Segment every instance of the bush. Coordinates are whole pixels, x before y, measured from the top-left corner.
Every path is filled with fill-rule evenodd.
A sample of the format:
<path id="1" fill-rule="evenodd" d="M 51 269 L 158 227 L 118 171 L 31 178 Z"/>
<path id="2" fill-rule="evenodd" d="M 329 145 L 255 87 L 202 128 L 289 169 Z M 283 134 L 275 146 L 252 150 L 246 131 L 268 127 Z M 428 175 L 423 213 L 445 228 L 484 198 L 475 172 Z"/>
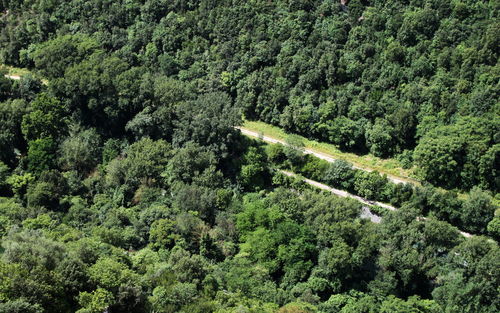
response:
<path id="1" fill-rule="evenodd" d="M 351 164 L 343 160 L 337 160 L 330 164 L 324 173 L 322 180 L 328 184 L 342 189 L 349 190 L 353 190 L 354 184 L 354 179 L 356 171 L 353 169 Z"/>
<path id="2" fill-rule="evenodd" d="M 322 180 L 325 172 L 329 166 L 329 163 L 316 157 L 310 155 L 306 155 L 305 157 L 305 161 L 300 170 L 300 173 L 309 178 L 316 180 Z"/>

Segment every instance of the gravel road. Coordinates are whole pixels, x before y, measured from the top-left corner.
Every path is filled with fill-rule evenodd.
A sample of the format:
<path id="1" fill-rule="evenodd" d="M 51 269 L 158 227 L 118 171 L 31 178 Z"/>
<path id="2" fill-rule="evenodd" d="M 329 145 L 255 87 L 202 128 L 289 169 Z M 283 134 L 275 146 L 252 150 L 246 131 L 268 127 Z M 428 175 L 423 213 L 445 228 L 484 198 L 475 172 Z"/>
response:
<path id="1" fill-rule="evenodd" d="M 285 145 L 286 145 L 285 141 L 270 137 L 265 135 L 261 135 L 257 132 L 249 130 L 243 127 L 237 127 L 243 134 L 247 136 L 259 138 L 266 142 L 275 144 L 279 143 Z M 305 154 L 310 154 L 331 163 L 337 160 L 329 155 L 311 150 L 306 148 L 304 151 Z M 391 181 L 397 184 L 402 183 L 408 183 L 408 181 L 404 179 L 391 175 L 387 175 L 387 178 Z M 353 165 L 353 168 L 358 169 L 369 172 L 373 171 L 372 169 Z"/>
<path id="2" fill-rule="evenodd" d="M 337 189 L 310 179 L 304 178 L 303 177 L 303 181 L 310 185 L 320 189 L 328 191 L 340 197 L 345 197 L 355 199 L 363 204 L 362 211 L 360 215 L 361 218 L 369 219 L 375 223 L 381 223 L 381 217 L 371 212 L 370 207 L 373 206 L 378 206 L 383 207 L 392 211 L 398 210 L 396 208 L 387 204 L 375 201 L 370 201 L 358 196 L 354 195 L 342 190 Z M 283 170 L 279 170 L 284 174 L 290 177 L 297 177 L 298 175 L 294 173 Z M 459 233 L 465 237 L 469 238 L 473 236 L 472 234 L 465 232 L 459 230 Z M 427 219 L 424 217 L 420 217 L 417 219 Z"/>

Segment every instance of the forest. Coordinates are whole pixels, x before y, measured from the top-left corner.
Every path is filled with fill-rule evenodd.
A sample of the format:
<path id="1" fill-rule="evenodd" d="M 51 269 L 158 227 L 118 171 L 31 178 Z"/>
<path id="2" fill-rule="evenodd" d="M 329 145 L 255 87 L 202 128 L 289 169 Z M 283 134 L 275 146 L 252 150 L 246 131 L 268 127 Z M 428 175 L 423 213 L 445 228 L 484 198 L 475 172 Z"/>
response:
<path id="1" fill-rule="evenodd" d="M 102 312 L 203 313 L 495 313 L 500 311 L 500 171 L 500 2 L 493 0 L 246 0 L 0 0 L 0 313 Z M 327 162 L 304 152 L 303 143 L 292 134 L 334 144 L 342 151 L 396 160 L 405 168 L 414 168 L 420 184 L 397 184 L 376 171 L 364 171 L 344 161 Z M 263 121 L 291 133 L 286 145 L 270 144 L 244 136 L 237 128 L 245 120 Z M 313 187 L 301 178 L 311 179 L 367 199 L 393 205 L 394 211 L 372 205 L 371 210 L 381 218 L 380 224 L 362 217 L 363 204 Z M 299 176 L 286 176 L 283 171 L 291 171 Z"/>

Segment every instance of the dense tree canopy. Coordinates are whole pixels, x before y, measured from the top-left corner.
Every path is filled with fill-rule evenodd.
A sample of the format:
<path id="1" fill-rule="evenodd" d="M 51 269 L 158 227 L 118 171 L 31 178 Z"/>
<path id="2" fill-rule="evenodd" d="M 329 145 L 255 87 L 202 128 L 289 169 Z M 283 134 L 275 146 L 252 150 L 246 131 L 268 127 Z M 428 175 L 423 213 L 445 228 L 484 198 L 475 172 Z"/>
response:
<path id="1" fill-rule="evenodd" d="M 500 188 L 499 9 L 497 1 L 383 0 L 253 0 L 180 0 L 0 1 L 0 312 L 73 312 L 86 313 L 117 312 L 394 313 L 491 313 L 500 311 L 498 296 L 500 277 L 498 192 Z M 341 159 L 331 163 L 304 153 L 304 141 L 295 134 L 335 144 L 343 151 L 396 159 L 407 168 L 414 168 L 422 184 L 397 184 L 375 171 L 367 172 Z M 264 121 L 290 132 L 285 145 L 264 145 L 243 136 L 236 128 L 244 119 Z M 365 198 L 367 205 L 380 201 L 398 207 L 395 211 L 375 206 L 370 208 L 382 221 L 366 219 L 367 208 L 357 201 L 317 190 L 281 171 L 290 171 Z M 474 234 L 472 238 L 463 237 L 458 229 Z"/>

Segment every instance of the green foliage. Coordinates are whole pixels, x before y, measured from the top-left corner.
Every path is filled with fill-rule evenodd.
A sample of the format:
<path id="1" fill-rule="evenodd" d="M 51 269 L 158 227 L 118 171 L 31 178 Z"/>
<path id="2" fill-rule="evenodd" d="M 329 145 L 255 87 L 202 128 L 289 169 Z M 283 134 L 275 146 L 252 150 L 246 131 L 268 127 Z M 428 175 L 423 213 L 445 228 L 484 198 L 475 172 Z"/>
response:
<path id="1" fill-rule="evenodd" d="M 105 166 L 106 165 L 111 161 L 119 156 L 121 150 L 120 147 L 120 141 L 116 139 L 108 139 L 104 144 L 102 148 L 102 162 Z"/>
<path id="2" fill-rule="evenodd" d="M 202 185 L 206 183 L 206 186 L 216 186 L 220 185 L 220 178 L 215 168 L 217 165 L 217 157 L 207 148 L 189 142 L 185 147 L 178 149 L 173 157 L 169 160 L 165 171 L 162 176 L 166 177 L 167 182 L 170 184 L 176 181 L 180 181 L 188 184 L 196 182 Z"/>
<path id="3" fill-rule="evenodd" d="M 94 282 L 100 287 L 104 288 L 108 290 L 116 290 L 122 285 L 129 282 L 135 278 L 133 272 L 129 270 L 127 266 L 114 259 L 109 257 L 107 257 L 98 259 L 96 263 L 89 268 L 89 275 L 90 279 Z"/>
<path id="4" fill-rule="evenodd" d="M 266 184 L 267 180 L 268 173 L 267 162 L 267 156 L 261 148 L 257 147 L 250 147 L 246 153 L 243 156 L 242 164 L 239 179 L 243 186 L 247 190 L 256 190 L 263 189 Z"/>
<path id="5" fill-rule="evenodd" d="M 305 159 L 305 163 L 300 170 L 300 172 L 304 174 L 307 177 L 309 177 L 316 180 L 321 179 L 322 179 L 326 170 L 329 166 L 329 163 L 316 157 L 311 157 L 309 154 Z"/>
<path id="6" fill-rule="evenodd" d="M 394 130 L 390 124 L 385 120 L 381 119 L 377 119 L 372 127 L 366 131 L 366 137 L 367 145 L 373 155 L 381 157 L 385 157 L 393 154 L 395 152 L 393 150 L 395 146 L 393 135 Z"/>
<path id="7" fill-rule="evenodd" d="M 38 313 L 43 312 L 43 310 L 40 305 L 36 304 L 33 304 L 21 299 L 16 299 L 18 300 L 10 301 L 5 303 L 1 303 L 0 306 L 0 311 L 4 312 L 15 313 Z"/>
<path id="8" fill-rule="evenodd" d="M 471 189 L 471 191 L 467 200 L 462 204 L 461 220 L 465 228 L 466 229 L 472 232 L 479 233 L 484 232 L 489 221 L 493 220 L 493 216 L 496 209 L 492 202 L 491 196 L 487 193 L 478 188 Z"/>
<path id="9" fill-rule="evenodd" d="M 83 34 L 78 34 L 76 35 L 69 35 L 59 36 L 52 40 L 47 41 L 36 46 L 35 51 L 29 56 L 32 58 L 36 68 L 40 69 L 42 76 L 49 78 L 58 78 L 63 76 L 68 66 L 69 66 L 83 60 L 84 57 L 90 54 L 99 48 L 97 41 Z"/>
<path id="10" fill-rule="evenodd" d="M 407 301 L 397 298 L 393 296 L 389 296 L 388 299 L 383 302 L 380 307 L 380 312 L 388 313 L 391 312 L 405 313 L 409 312 L 424 313 L 436 313 L 441 312 L 441 308 L 439 306 L 435 301 L 431 300 L 422 300 L 417 297 L 410 297 Z"/>
<path id="11" fill-rule="evenodd" d="M 248 209 L 238 215 L 237 227 L 243 231 L 244 241 L 241 246 L 241 253 L 248 254 L 249 258 L 265 267 L 271 274 L 281 271 L 285 273 L 281 283 L 285 286 L 290 286 L 304 279 L 312 266 L 310 259 L 314 259 L 315 252 L 314 239 L 309 229 L 290 220 L 284 218 L 283 213 L 277 208 L 271 211 L 264 209 L 261 204 L 256 206 L 250 205 Z"/>
<path id="12" fill-rule="evenodd" d="M 286 156 L 284 152 L 284 146 L 280 144 L 271 144 L 273 145 L 268 145 L 266 148 L 266 152 L 268 160 L 274 164 L 279 165 L 285 162 L 286 158 Z"/>
<path id="13" fill-rule="evenodd" d="M 500 218 L 497 216 L 496 216 L 488 223 L 487 228 L 488 233 L 494 238 L 498 241 L 498 240 L 500 237 Z"/>
<path id="14" fill-rule="evenodd" d="M 25 149 L 25 145 L 23 135 L 21 131 L 21 122 L 27 106 L 25 101 L 18 99 L 13 99 L 15 100 L 0 103 L 0 160 L 7 164 L 13 166 L 16 162 L 16 155 Z"/>
<path id="15" fill-rule="evenodd" d="M 485 238 L 478 237 L 464 242 L 455 248 L 452 252 L 452 260 L 440 276 L 440 286 L 433 291 L 433 295 L 438 302 L 442 304 L 445 312 L 494 312 L 498 310 L 499 306 L 497 296 L 497 288 L 500 278 L 495 268 L 499 267 L 499 249 L 497 244 L 488 242 Z"/>
<path id="16" fill-rule="evenodd" d="M 231 151 L 230 147 L 235 143 L 236 135 L 236 131 L 233 127 L 239 124 L 240 117 L 238 108 L 232 106 L 232 99 L 225 93 L 218 92 L 200 95 L 196 100 L 190 101 L 177 107 L 177 113 L 180 118 L 176 125 L 176 129 L 174 133 L 173 142 L 175 146 L 181 146 L 188 142 L 193 142 L 206 147 L 215 154 L 217 158 L 226 158 L 230 155 Z"/>
<path id="17" fill-rule="evenodd" d="M 30 173 L 26 173 L 22 175 L 14 174 L 8 177 L 6 182 L 10 185 L 15 195 L 19 196 L 19 197 L 25 194 L 27 186 L 34 181 L 35 181 L 35 177 Z"/>
<path id="18" fill-rule="evenodd" d="M 64 118 L 65 114 L 65 107 L 55 98 L 46 93 L 40 93 L 35 100 L 30 103 L 30 112 L 22 117 L 22 133 L 28 141 L 49 137 L 57 138 L 61 135 L 65 133 L 65 127 L 66 127 Z"/>
<path id="19" fill-rule="evenodd" d="M 423 220 L 417 219 L 414 211 L 402 209 L 385 217 L 381 231 L 393 234 L 382 242 L 381 253 L 378 259 L 378 264 L 383 268 L 393 270 L 392 274 L 380 272 L 375 280 L 370 283 L 372 288 L 385 295 L 399 291 L 399 296 L 411 295 L 417 292 L 424 294 L 431 288 L 431 280 L 436 277 L 439 272 L 440 259 L 451 253 L 451 249 L 460 242 L 461 238 L 457 237 L 457 231 L 448 224 L 431 219 Z M 428 241 L 430 237 L 433 241 Z"/>
<path id="20" fill-rule="evenodd" d="M 421 140 L 415 150 L 414 155 L 415 164 L 417 165 L 423 178 L 433 183 L 450 188 L 461 186 L 466 186 L 470 188 L 481 183 L 491 187 L 496 191 L 496 171 L 487 173 L 478 171 L 480 169 L 476 164 L 483 162 L 491 163 L 491 158 L 495 158 L 493 154 L 488 154 L 488 143 L 493 138 L 495 126 L 491 123 L 476 119 L 469 118 L 460 120 L 456 125 L 439 127 L 427 133 Z"/>
<path id="21" fill-rule="evenodd" d="M 383 176 L 376 172 L 371 172 L 357 171 L 354 178 L 354 189 L 358 195 L 368 199 L 372 199 L 379 198 L 383 197 L 384 189 L 388 182 L 387 177 Z"/>
<path id="22" fill-rule="evenodd" d="M 56 152 L 56 144 L 52 137 L 45 137 L 28 142 L 28 153 L 27 157 L 28 161 L 28 168 L 32 173 L 39 174 L 44 171 L 49 170 L 55 167 L 55 161 L 53 156 Z"/>
<path id="23" fill-rule="evenodd" d="M 175 232 L 175 225 L 176 227 L 175 221 L 170 220 L 166 219 L 159 219 L 152 224 L 150 229 L 149 240 L 156 249 L 164 249 L 173 247 L 177 238 L 179 237 Z"/>
<path id="24" fill-rule="evenodd" d="M 46 206 L 50 208 L 54 205 L 54 201 L 59 199 L 55 197 L 58 195 L 54 193 L 53 186 L 46 182 L 40 182 L 28 189 L 27 194 L 27 205 L 30 207 L 35 207 Z"/>
<path id="25" fill-rule="evenodd" d="M 188 283 L 179 283 L 167 288 L 160 286 L 155 288 L 151 297 L 150 298 L 152 305 L 156 312 L 169 313 L 178 312 L 179 308 L 183 306 L 194 302 L 197 298 L 197 294 L 196 285 Z"/>
<path id="26" fill-rule="evenodd" d="M 99 136 L 95 130 L 96 129 L 89 129 L 73 134 L 62 142 L 59 148 L 59 153 L 60 155 L 59 160 L 61 167 L 67 170 L 74 170 L 78 172 L 87 172 L 93 169 L 98 162 L 100 157 L 100 147 L 101 145 Z"/>
<path id="27" fill-rule="evenodd" d="M 5 77 L 6 76 L 8 71 L 1 68 L 0 69 L 0 101 L 4 101 L 5 100 L 11 95 L 11 91 L 12 85 L 11 81 L 9 78 Z"/>
<path id="28" fill-rule="evenodd" d="M 81 292 L 79 296 L 78 302 L 82 308 L 76 312 L 80 313 L 97 313 L 105 311 L 109 308 L 109 306 L 114 303 L 113 294 L 105 289 L 98 288 L 91 293 L 87 292 Z"/>
<path id="29" fill-rule="evenodd" d="M 142 184 L 149 186 L 159 183 L 160 175 L 165 167 L 171 154 L 170 150 L 170 146 L 166 141 L 162 140 L 155 141 L 148 138 L 145 138 L 129 146 L 125 153 L 125 158 L 116 158 L 107 165 L 106 170 L 106 183 L 111 186 L 118 187 L 123 184 L 136 187 Z"/>
<path id="30" fill-rule="evenodd" d="M 352 165 L 345 161 L 341 160 L 337 160 L 330 164 L 324 173 L 324 177 L 321 179 L 333 186 L 339 187 L 343 189 L 349 190 L 353 189 L 354 179 L 354 172 L 352 168 Z"/>
<path id="31" fill-rule="evenodd" d="M 301 139 L 297 136 L 295 136 L 291 135 L 286 138 L 286 144 L 283 150 L 283 152 L 288 162 L 293 166 L 298 166 L 303 161 L 304 155 L 303 157 L 304 149 L 304 144 Z"/>
<path id="32" fill-rule="evenodd" d="M 46 238 L 40 231 L 26 231 L 10 234 L 8 239 L 1 244 L 5 250 L 2 256 L 3 261 L 11 265 L 10 271 L 2 272 L 2 281 L 10 281 L 10 283 L 3 292 L 13 298 L 25 299 L 36 304 L 35 308 L 43 307 L 48 309 L 65 308 L 65 302 L 60 283 L 63 280 L 60 274 L 54 271 L 63 257 L 65 252 L 65 248 L 62 244 Z"/>
<path id="33" fill-rule="evenodd" d="M 499 190 L 498 95 L 498 5 L 492 1 L 313 1 L 307 0 L 197 1 L 50 1 L 0 1 L 0 60 L 14 77 L 0 69 L 0 195 L 9 197 L 0 199 L 0 312 L 274 312 L 368 312 L 498 312 L 499 227 L 495 193 Z M 365 172 L 344 161 L 329 163 L 304 153 L 304 145 L 293 133 L 334 144 L 353 153 L 396 158 L 423 181 L 418 186 L 397 184 L 375 172 Z M 279 125 L 289 134 L 285 144 L 265 147 L 241 136 L 237 127 L 243 118 Z M 319 191 L 304 182 L 301 175 L 369 199 L 391 203 L 399 210 L 373 209 L 383 217 L 380 224 L 359 217 L 364 210 L 359 202 Z M 465 239 L 455 227 L 476 234 Z M 278 169 L 296 172 L 297 177 L 289 177 Z"/>
<path id="34" fill-rule="evenodd" d="M 331 142 L 338 145 L 343 149 L 352 150 L 358 150 L 362 148 L 364 144 L 365 139 L 364 134 L 364 130 L 365 126 L 362 122 L 358 121 L 358 122 L 343 116 L 341 116 L 331 120 L 326 121 L 326 125 L 322 124 L 318 126 L 321 129 L 326 128 L 327 135 L 327 139 Z"/>
<path id="35" fill-rule="evenodd" d="M 0 161 L 0 196 L 6 194 L 8 186 L 7 177 L 8 179 L 10 169 L 9 169 L 7 165 Z"/>

